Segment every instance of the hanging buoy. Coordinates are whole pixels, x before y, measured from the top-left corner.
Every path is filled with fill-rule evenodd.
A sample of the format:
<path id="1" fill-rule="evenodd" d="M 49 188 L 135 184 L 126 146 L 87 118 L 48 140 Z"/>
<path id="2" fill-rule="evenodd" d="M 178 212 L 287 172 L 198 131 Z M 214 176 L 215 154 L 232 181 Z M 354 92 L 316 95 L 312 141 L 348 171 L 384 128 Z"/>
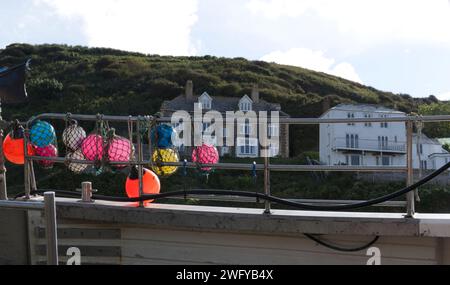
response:
<path id="1" fill-rule="evenodd" d="M 35 152 L 37 156 L 48 157 L 57 157 L 58 153 L 57 148 L 53 145 L 51 144 L 44 147 L 35 147 Z M 38 164 L 44 168 L 51 168 L 54 164 L 54 162 L 53 161 L 45 160 L 40 160 L 39 159 Z"/>
<path id="2" fill-rule="evenodd" d="M 68 169 L 73 172 L 78 174 L 83 172 L 84 171 L 85 171 L 88 166 L 88 164 L 79 163 L 75 162 L 71 162 L 67 164 Z M 69 152 L 66 154 L 66 158 L 68 159 L 79 160 L 85 160 L 85 158 L 81 150 L 78 150 L 74 152 Z"/>
<path id="3" fill-rule="evenodd" d="M 22 138 L 13 138 L 11 133 L 6 136 L 3 142 L 3 152 L 6 159 L 10 162 L 14 164 L 23 165 L 25 160 L 24 155 L 24 141 L 23 136 L 22 134 Z M 33 154 L 34 156 L 34 151 L 33 147 L 29 144 L 28 145 L 28 155 L 32 156 Z"/>
<path id="4" fill-rule="evenodd" d="M 113 135 L 109 142 L 108 147 L 108 159 L 109 161 L 113 161 L 128 162 L 130 159 L 132 155 L 134 147 L 128 139 L 119 136 Z M 123 168 L 127 166 L 128 165 L 113 165 L 114 167 L 119 168 Z"/>
<path id="5" fill-rule="evenodd" d="M 214 146 L 206 144 L 202 144 L 201 146 L 198 146 L 193 149 L 192 154 L 192 161 L 201 164 L 214 164 L 218 163 L 219 159 L 218 149 Z M 201 167 L 202 172 L 203 171 L 211 171 L 213 167 Z"/>
<path id="6" fill-rule="evenodd" d="M 103 137 L 97 134 L 91 134 L 84 139 L 81 145 L 81 149 L 83 154 L 87 160 L 92 161 L 97 160 L 101 160 L 103 156 Z"/>
<path id="7" fill-rule="evenodd" d="M 144 168 L 143 169 L 142 182 L 142 186 L 143 194 L 156 194 L 160 193 L 160 182 L 158 177 L 155 173 L 148 169 Z M 129 175 L 127 178 L 125 186 L 126 193 L 129 198 L 134 198 L 139 197 L 139 187 L 138 170 L 136 166 L 132 167 Z M 144 201 L 144 205 L 153 202 L 153 200 Z"/>
<path id="8" fill-rule="evenodd" d="M 79 149 L 80 148 L 83 141 L 86 137 L 86 133 L 84 129 L 82 127 L 78 126 L 77 121 L 73 120 L 69 126 L 64 130 L 62 136 L 63 142 L 71 151 L 75 151 Z"/>
<path id="9" fill-rule="evenodd" d="M 157 149 L 153 152 L 152 159 L 155 163 L 156 165 L 152 165 L 152 169 L 157 175 L 162 176 L 168 176 L 174 173 L 175 173 L 178 168 L 177 166 L 159 166 L 158 163 L 161 162 L 179 162 L 179 157 L 178 153 L 174 150 L 170 148 L 166 149 Z"/>
<path id="10" fill-rule="evenodd" d="M 38 121 L 31 127 L 30 132 L 30 141 L 33 145 L 37 147 L 42 147 L 40 148 L 47 146 L 56 141 L 56 136 L 55 131 L 53 126 L 47 122 L 43 121 Z"/>
<path id="11" fill-rule="evenodd" d="M 157 128 L 151 130 L 151 142 L 159 148 L 168 148 L 173 146 L 173 142 L 172 137 L 176 135 L 176 133 L 175 129 L 171 126 L 167 124 L 161 124 L 156 127 Z"/>

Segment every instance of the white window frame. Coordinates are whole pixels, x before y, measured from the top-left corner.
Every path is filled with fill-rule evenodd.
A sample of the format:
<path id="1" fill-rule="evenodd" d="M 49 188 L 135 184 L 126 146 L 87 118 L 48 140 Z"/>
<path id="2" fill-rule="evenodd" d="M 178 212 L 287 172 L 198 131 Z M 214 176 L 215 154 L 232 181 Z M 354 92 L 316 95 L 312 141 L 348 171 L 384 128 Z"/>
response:
<path id="1" fill-rule="evenodd" d="M 369 119 L 373 117 L 372 116 L 370 113 L 366 113 L 365 112 L 364 117 Z M 372 125 L 372 123 L 370 122 L 365 122 L 364 125 L 366 127 L 371 127 Z"/>
<path id="2" fill-rule="evenodd" d="M 258 139 L 254 138 L 237 138 L 237 147 L 236 145 L 238 157 L 239 156 L 257 156 L 258 150 Z"/>
<path id="3" fill-rule="evenodd" d="M 350 118 L 355 118 L 355 113 L 353 112 L 348 112 L 347 114 L 347 118 L 352 119 Z M 355 123 L 350 122 L 348 123 L 347 124 L 347 125 L 352 126 L 356 125 L 355 124 Z"/>
<path id="4" fill-rule="evenodd" d="M 249 121 L 246 121 L 244 124 L 240 124 L 239 127 L 239 134 L 244 135 L 250 135 L 252 131 L 252 127 Z"/>
<path id="5" fill-rule="evenodd" d="M 388 128 L 388 122 L 380 122 L 380 127 L 383 128 Z M 386 114 L 382 114 L 384 115 L 380 115 L 380 118 L 388 118 L 388 115 Z"/>
<path id="6" fill-rule="evenodd" d="M 267 133 L 269 137 L 275 136 L 279 136 L 279 125 L 277 124 L 270 123 L 269 125 L 268 123 L 268 128 Z"/>

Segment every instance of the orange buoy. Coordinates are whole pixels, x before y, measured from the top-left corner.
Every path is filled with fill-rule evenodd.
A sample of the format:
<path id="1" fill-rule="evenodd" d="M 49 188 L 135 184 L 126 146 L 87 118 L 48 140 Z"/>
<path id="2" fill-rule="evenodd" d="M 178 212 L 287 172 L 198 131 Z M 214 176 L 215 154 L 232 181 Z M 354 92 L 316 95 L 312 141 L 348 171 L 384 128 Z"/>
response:
<path id="1" fill-rule="evenodd" d="M 24 155 L 24 141 L 23 137 L 21 138 L 12 138 L 10 133 L 5 138 L 3 142 L 3 152 L 6 159 L 10 162 L 14 164 L 23 165 L 25 160 Z M 32 155 L 34 154 L 34 150 L 30 143 L 29 145 L 28 143 L 28 155 Z"/>
<path id="2" fill-rule="evenodd" d="M 143 194 L 156 194 L 160 193 L 160 181 L 157 175 L 149 169 L 143 168 L 143 174 L 142 178 L 143 188 Z M 125 188 L 128 198 L 134 198 L 139 197 L 139 186 L 138 171 L 137 167 L 132 167 L 129 175 L 126 181 Z M 143 205 L 153 202 L 153 200 L 145 200 Z"/>

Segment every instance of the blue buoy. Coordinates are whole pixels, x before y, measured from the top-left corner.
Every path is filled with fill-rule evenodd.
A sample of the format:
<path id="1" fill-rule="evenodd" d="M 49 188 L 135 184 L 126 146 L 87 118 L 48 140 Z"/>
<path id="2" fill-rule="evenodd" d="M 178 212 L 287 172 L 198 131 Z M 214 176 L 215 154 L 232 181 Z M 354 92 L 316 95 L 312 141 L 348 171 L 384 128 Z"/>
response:
<path id="1" fill-rule="evenodd" d="M 32 144 L 38 147 L 45 147 L 51 144 L 56 141 L 56 136 L 55 131 L 53 126 L 47 122 L 43 121 L 37 121 L 32 127 L 30 130 L 30 140 Z"/>
<path id="2" fill-rule="evenodd" d="M 176 132 L 172 126 L 165 124 L 161 124 L 156 127 L 156 131 L 155 133 L 155 129 L 152 129 L 151 134 L 151 138 L 152 144 L 157 145 L 158 148 L 169 148 L 173 146 L 172 136 L 176 134 L 174 133 Z"/>

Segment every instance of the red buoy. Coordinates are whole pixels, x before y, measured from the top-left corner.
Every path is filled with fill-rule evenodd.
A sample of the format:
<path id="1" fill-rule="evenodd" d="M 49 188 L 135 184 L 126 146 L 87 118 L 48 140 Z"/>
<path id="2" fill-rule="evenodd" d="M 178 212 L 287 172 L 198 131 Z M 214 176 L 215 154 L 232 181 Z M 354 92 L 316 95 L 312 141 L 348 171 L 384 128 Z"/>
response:
<path id="1" fill-rule="evenodd" d="M 3 142 L 3 152 L 6 159 L 10 162 L 14 164 L 23 165 L 25 160 L 24 153 L 24 141 L 23 137 L 21 138 L 12 138 L 10 133 L 5 138 Z M 28 155 L 31 155 L 30 156 L 34 154 L 34 150 L 30 143 L 29 145 L 28 143 Z"/>
<path id="2" fill-rule="evenodd" d="M 148 169 L 143 168 L 143 174 L 142 178 L 143 188 L 143 194 L 156 194 L 160 193 L 160 182 L 158 177 L 155 173 Z M 133 167 L 126 181 L 125 188 L 128 198 L 134 198 L 139 197 L 139 186 L 138 171 L 137 167 Z M 153 200 L 145 200 L 143 205 L 153 202 Z"/>

